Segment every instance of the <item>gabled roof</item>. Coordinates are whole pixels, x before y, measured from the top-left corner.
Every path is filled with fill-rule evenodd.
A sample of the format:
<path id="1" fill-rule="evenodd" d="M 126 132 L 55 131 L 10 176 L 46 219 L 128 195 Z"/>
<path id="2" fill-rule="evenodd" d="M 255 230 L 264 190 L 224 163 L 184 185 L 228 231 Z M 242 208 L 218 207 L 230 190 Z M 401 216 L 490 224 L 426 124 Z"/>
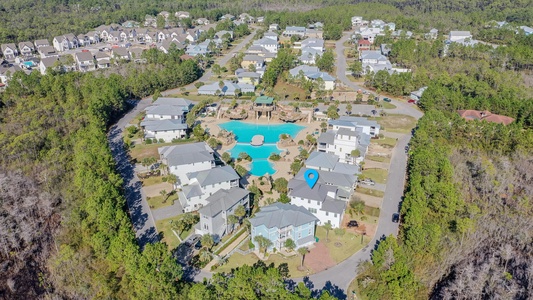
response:
<path id="1" fill-rule="evenodd" d="M 294 77 L 299 75 L 299 74 L 301 70 L 304 74 L 305 75 L 307 73 L 312 73 L 319 72 L 319 68 L 314 66 L 302 65 L 301 65 L 289 70 L 290 75 Z"/>
<path id="2" fill-rule="evenodd" d="M 234 187 L 228 190 L 221 189 L 216 192 L 205 200 L 209 203 L 198 210 L 201 215 L 206 215 L 212 217 L 216 216 L 223 211 L 227 211 L 238 203 L 242 199 L 249 195 L 249 191 L 243 189 L 238 187 Z"/>
<path id="3" fill-rule="evenodd" d="M 254 103 L 259 104 L 272 104 L 274 99 L 273 97 L 264 96 L 260 96 L 255 99 Z"/>
<path id="4" fill-rule="evenodd" d="M 287 26 L 285 31 L 292 31 L 301 32 L 305 32 L 306 28 L 305 27 L 297 26 Z"/>
<path id="5" fill-rule="evenodd" d="M 49 67 L 53 67 L 56 62 L 58 61 L 58 57 L 46 57 L 48 58 L 43 58 L 40 63 L 44 65 L 44 67 L 48 68 Z"/>
<path id="6" fill-rule="evenodd" d="M 238 79 L 239 78 L 246 78 L 244 77 L 253 78 L 259 78 L 261 77 L 259 73 L 253 72 L 241 72 L 237 74 Z"/>
<path id="7" fill-rule="evenodd" d="M 332 120 L 328 121 L 328 125 L 333 125 L 349 127 L 368 126 L 374 127 L 376 128 L 380 128 L 380 126 L 377 122 L 373 120 L 369 120 L 363 117 L 343 116 L 340 117 L 340 118 L 336 120 Z"/>
<path id="8" fill-rule="evenodd" d="M 35 43 L 36 46 L 48 46 L 50 45 L 48 40 L 44 39 L 39 39 L 41 40 L 36 40 Z"/>
<path id="9" fill-rule="evenodd" d="M 188 108 L 183 106 L 165 105 L 158 105 L 154 106 L 147 107 L 145 111 L 148 114 L 167 116 L 181 116 L 187 112 Z"/>
<path id="10" fill-rule="evenodd" d="M 129 58 L 129 53 L 127 49 L 123 47 L 112 48 L 113 55 L 116 55 L 121 57 L 128 56 Z"/>
<path id="11" fill-rule="evenodd" d="M 306 181 L 294 178 L 289 181 L 291 192 L 290 190 L 289 196 L 294 197 L 299 197 L 304 199 L 308 199 L 323 202 L 327 197 L 328 192 L 335 192 L 336 195 L 337 187 L 316 183 L 313 188 L 310 188 Z"/>
<path id="12" fill-rule="evenodd" d="M 180 145 L 168 146 L 159 148 L 158 151 L 161 156 L 167 159 L 169 166 L 178 166 L 188 164 L 210 161 L 214 161 L 213 153 L 214 151 L 204 142 L 200 142 L 196 143 L 186 144 Z"/>
<path id="13" fill-rule="evenodd" d="M 361 52 L 361 59 L 365 59 L 380 60 L 389 60 L 384 56 L 382 55 L 381 51 L 369 50 L 365 50 Z"/>
<path id="14" fill-rule="evenodd" d="M 311 79 L 316 79 L 321 78 L 325 81 L 335 81 L 335 78 L 327 73 L 325 72 L 317 72 L 315 73 L 310 73 L 306 74 L 306 78 L 307 77 Z"/>
<path id="15" fill-rule="evenodd" d="M 25 42 L 20 42 L 18 45 L 20 50 L 21 50 L 26 46 L 30 48 L 30 49 L 34 49 L 35 47 L 31 42 L 27 41 Z"/>
<path id="16" fill-rule="evenodd" d="M 182 187 L 182 191 L 186 198 L 188 199 L 192 197 L 195 197 L 200 196 L 203 194 L 201 188 L 198 184 L 191 184 Z"/>
<path id="17" fill-rule="evenodd" d="M 328 198 L 323 203 L 321 209 L 325 211 L 340 214 L 342 214 L 346 206 L 347 202 L 345 201 Z"/>
<path id="18" fill-rule="evenodd" d="M 450 36 L 465 37 L 469 37 L 471 36 L 471 32 L 469 31 L 450 31 Z"/>
<path id="19" fill-rule="evenodd" d="M 15 44 L 11 43 L 6 43 L 8 44 L 1 44 L 1 49 L 3 53 L 6 49 L 10 48 L 8 49 L 10 49 L 14 51 L 15 52 L 17 52 L 17 48 L 16 48 Z"/>
<path id="20" fill-rule="evenodd" d="M 318 221 L 318 219 L 304 207 L 288 204 L 280 203 L 278 202 L 268 206 L 262 207 L 260 212 L 256 213 L 254 217 L 250 219 L 251 225 L 255 227 L 262 226 L 262 225 L 268 228 L 283 228 L 289 226 L 297 227 L 309 223 Z"/>
<path id="21" fill-rule="evenodd" d="M 313 151 L 309 156 L 305 163 L 307 165 L 305 166 L 310 166 L 320 168 L 324 168 L 333 169 L 338 161 L 338 157 L 336 155 L 324 152 Z"/>
<path id="22" fill-rule="evenodd" d="M 507 125 L 513 122 L 514 120 L 513 118 L 506 116 L 501 115 L 493 114 L 489 111 L 467 110 L 457 110 L 458 114 L 463 118 L 467 120 L 478 120 L 482 121 L 482 120 L 490 122 L 502 124 Z"/>
<path id="23" fill-rule="evenodd" d="M 246 55 L 243 57 L 243 61 L 247 61 L 262 62 L 264 61 L 264 58 L 260 56 L 256 55 Z"/>
<path id="24" fill-rule="evenodd" d="M 194 103 L 193 101 L 183 98 L 175 98 L 163 97 L 159 97 L 156 101 L 152 103 L 153 106 L 162 105 L 168 105 L 179 106 L 190 107 L 195 104 Z"/>
<path id="25" fill-rule="evenodd" d="M 96 51 L 95 57 L 97 60 L 102 59 L 110 59 L 110 56 L 107 54 L 103 52 L 99 51 L 97 53 Z"/>
<path id="26" fill-rule="evenodd" d="M 141 122 L 141 126 L 144 127 L 147 131 L 156 132 L 175 130 L 183 130 L 187 129 L 187 124 L 181 122 L 181 120 L 169 119 L 158 120 L 150 119 L 146 119 Z"/>
<path id="27" fill-rule="evenodd" d="M 318 179 L 317 184 L 322 184 L 331 185 L 339 187 L 345 187 L 350 188 L 354 186 L 358 177 L 354 174 L 351 175 L 321 170 L 317 170 L 319 175 Z M 301 181 L 305 181 L 305 172 L 310 169 L 306 168 L 302 168 L 297 174 L 294 178 Z"/>
<path id="28" fill-rule="evenodd" d="M 240 178 L 239 176 L 231 166 L 225 166 L 221 167 L 217 167 L 212 169 L 195 172 L 188 173 L 187 176 L 190 180 L 196 179 L 201 186 L 205 186 L 223 182 L 226 182 L 236 180 Z"/>
<path id="29" fill-rule="evenodd" d="M 92 61 L 94 59 L 92 54 L 90 53 L 92 52 L 79 52 L 75 53 L 76 58 L 79 62 L 88 61 Z"/>
<path id="30" fill-rule="evenodd" d="M 328 131 L 321 134 L 318 139 L 318 143 L 334 144 L 335 135 L 335 132 L 331 130 L 328 130 Z"/>

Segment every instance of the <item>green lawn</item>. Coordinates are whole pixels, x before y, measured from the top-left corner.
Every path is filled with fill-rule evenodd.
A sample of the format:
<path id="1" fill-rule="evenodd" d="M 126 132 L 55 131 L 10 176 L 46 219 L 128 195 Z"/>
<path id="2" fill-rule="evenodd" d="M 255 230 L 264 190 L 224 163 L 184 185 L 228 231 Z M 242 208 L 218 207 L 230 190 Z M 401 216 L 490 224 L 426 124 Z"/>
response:
<path id="1" fill-rule="evenodd" d="M 141 179 L 143 186 L 147 186 L 152 185 L 163 183 L 163 176 L 153 176 L 147 178 Z"/>
<path id="2" fill-rule="evenodd" d="M 317 226 L 316 235 L 320 240 L 320 241 L 325 242 L 326 246 L 329 250 L 331 256 L 336 263 L 340 263 L 361 249 L 369 243 L 372 238 L 368 236 L 364 236 L 362 244 L 361 241 L 361 235 L 357 235 L 351 232 L 347 232 L 343 235 L 335 235 L 334 230 L 330 230 L 327 243 L 326 240 L 326 230 L 321 226 Z M 340 242 L 341 246 L 340 247 L 335 244 Z"/>
<path id="3" fill-rule="evenodd" d="M 285 82 L 278 81 L 273 90 L 275 94 L 278 94 L 283 99 L 284 95 L 288 95 L 287 100 L 292 100 L 297 97 L 301 100 L 305 100 L 305 94 L 304 90 L 294 85 L 291 85 Z"/>
<path id="4" fill-rule="evenodd" d="M 371 179 L 377 183 L 386 183 L 386 180 L 388 175 L 388 171 L 384 169 L 366 169 L 362 171 L 362 173 L 366 178 L 370 178 Z"/>
<path id="5" fill-rule="evenodd" d="M 382 102 L 382 107 L 385 109 L 394 109 L 397 107 L 393 104 L 388 102 Z"/>
<path id="6" fill-rule="evenodd" d="M 397 139 L 388 137 L 383 137 L 385 138 L 376 139 L 372 139 L 371 142 L 376 143 L 383 146 L 387 146 L 391 148 L 392 148 L 396 145 L 397 141 Z"/>
<path id="7" fill-rule="evenodd" d="M 386 163 L 390 163 L 390 157 L 386 156 L 367 156 L 369 155 L 365 156 L 365 159 L 368 159 L 373 161 Z"/>
<path id="8" fill-rule="evenodd" d="M 297 254 L 287 257 L 280 254 L 270 254 L 265 262 L 268 265 L 273 262 L 276 267 L 283 263 L 287 263 L 289 267 L 289 271 L 290 277 L 301 277 L 307 275 L 307 270 L 301 271 L 297 269 L 301 263 L 301 256 Z M 235 253 L 228 259 L 227 263 L 217 268 L 214 272 L 229 272 L 233 269 L 245 265 L 252 265 L 260 259 L 253 253 L 248 254 L 243 256 L 239 253 Z"/>
<path id="9" fill-rule="evenodd" d="M 382 191 L 372 189 L 361 187 L 357 187 L 357 192 L 368 195 L 378 197 L 382 197 L 384 196 L 384 192 Z"/>
<path id="10" fill-rule="evenodd" d="M 156 221 L 156 227 L 158 232 L 162 232 L 163 236 L 162 242 L 166 242 L 170 250 L 175 249 L 180 243 L 179 239 L 176 236 L 171 229 L 171 222 L 179 220 L 183 215 L 178 216 L 166 219 Z M 180 237 L 183 241 L 194 229 L 192 228 L 187 231 L 185 231 L 180 234 Z"/>
<path id="11" fill-rule="evenodd" d="M 417 120 L 413 117 L 405 115 L 392 114 L 382 117 L 376 117 L 376 121 L 388 131 L 392 132 L 403 133 L 409 133 L 416 125 Z"/>
<path id="12" fill-rule="evenodd" d="M 167 143 L 145 144 L 139 144 L 130 149 L 130 154 L 131 158 L 136 160 L 137 162 L 141 162 L 145 158 L 153 157 L 159 159 L 158 148 L 165 146 L 180 144 L 191 143 L 195 141 L 191 139 L 183 139 L 176 143 Z"/>
<path id="13" fill-rule="evenodd" d="M 165 196 L 148 197 L 149 199 L 147 200 L 149 205 L 151 209 L 156 209 L 172 205 L 173 203 L 179 199 L 178 193 L 174 193 L 174 194 L 167 197 L 168 196 Z M 165 200 L 166 197 L 166 202 Z"/>

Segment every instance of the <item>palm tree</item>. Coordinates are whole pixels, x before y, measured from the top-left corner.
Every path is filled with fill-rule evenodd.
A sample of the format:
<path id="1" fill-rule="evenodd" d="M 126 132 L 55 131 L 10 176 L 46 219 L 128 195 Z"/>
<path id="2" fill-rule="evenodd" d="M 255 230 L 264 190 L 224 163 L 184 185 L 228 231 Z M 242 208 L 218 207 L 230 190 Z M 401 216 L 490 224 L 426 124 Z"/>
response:
<path id="1" fill-rule="evenodd" d="M 229 225 L 231 225 L 231 234 L 234 230 L 234 225 L 239 222 L 239 220 L 237 216 L 233 215 L 229 215 L 227 219 Z"/>
<path id="2" fill-rule="evenodd" d="M 210 260 L 211 260 L 211 255 L 209 251 L 205 249 L 202 249 L 199 254 L 199 257 L 202 262 L 206 262 Z"/>
<path id="3" fill-rule="evenodd" d="M 272 241 L 269 239 L 265 237 L 261 236 L 255 236 L 253 240 L 259 244 L 260 252 L 262 249 L 264 254 L 265 254 L 268 248 L 272 245 Z"/>
<path id="4" fill-rule="evenodd" d="M 302 247 L 298 249 L 298 253 L 302 256 L 301 265 L 302 269 L 303 268 L 305 256 L 308 252 L 308 248 L 306 247 Z"/>
<path id="5" fill-rule="evenodd" d="M 326 242 L 328 242 L 329 232 L 332 228 L 332 224 L 328 221 L 328 222 L 323 225 L 325 226 L 323 226 L 326 231 Z"/>
<path id="6" fill-rule="evenodd" d="M 165 203 L 168 197 L 167 192 L 164 188 L 163 190 L 162 190 L 159 192 L 162 197 L 164 197 L 163 203 Z"/>
<path id="7" fill-rule="evenodd" d="M 213 237 L 209 234 L 204 234 L 201 238 L 201 243 L 203 247 L 207 250 L 211 249 L 211 248 L 214 244 L 214 242 Z"/>
<path id="8" fill-rule="evenodd" d="M 286 248 L 291 252 L 296 248 L 296 246 L 295 242 L 291 239 L 290 238 L 285 241 L 284 246 Z"/>

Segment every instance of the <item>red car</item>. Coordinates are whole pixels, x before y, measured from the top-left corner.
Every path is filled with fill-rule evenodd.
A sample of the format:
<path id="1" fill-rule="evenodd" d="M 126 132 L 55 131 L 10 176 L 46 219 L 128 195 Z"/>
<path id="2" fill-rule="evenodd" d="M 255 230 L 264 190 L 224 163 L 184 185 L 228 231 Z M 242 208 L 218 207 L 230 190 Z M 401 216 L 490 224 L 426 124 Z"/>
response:
<path id="1" fill-rule="evenodd" d="M 409 98 L 408 103 L 414 103 L 412 104 L 416 103 L 416 100 L 412 99 L 410 99 Z"/>

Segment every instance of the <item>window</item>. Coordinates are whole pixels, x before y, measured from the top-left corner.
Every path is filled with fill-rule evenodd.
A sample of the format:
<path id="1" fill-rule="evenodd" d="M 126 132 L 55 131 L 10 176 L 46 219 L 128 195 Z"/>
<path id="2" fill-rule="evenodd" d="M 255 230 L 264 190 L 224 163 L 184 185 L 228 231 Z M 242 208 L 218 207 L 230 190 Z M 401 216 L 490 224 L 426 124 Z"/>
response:
<path id="1" fill-rule="evenodd" d="M 209 230 L 209 226 L 208 225 L 204 223 L 204 228 L 205 230 Z"/>
<path id="2" fill-rule="evenodd" d="M 312 203 L 311 202 L 310 198 L 309 200 L 308 198 L 308 204 Z"/>
<path id="3" fill-rule="evenodd" d="M 326 216 L 329 216 L 329 212 L 326 211 Z"/>
<path id="4" fill-rule="evenodd" d="M 336 214 L 335 212 L 334 217 L 337 217 L 337 213 Z"/>
<path id="5" fill-rule="evenodd" d="M 298 239 L 302 238 L 301 237 L 301 232 L 299 232 L 298 235 Z"/>
<path id="6" fill-rule="evenodd" d="M 312 230 L 313 229 L 309 228 L 308 233 L 308 235 L 311 235 L 312 234 Z"/>

